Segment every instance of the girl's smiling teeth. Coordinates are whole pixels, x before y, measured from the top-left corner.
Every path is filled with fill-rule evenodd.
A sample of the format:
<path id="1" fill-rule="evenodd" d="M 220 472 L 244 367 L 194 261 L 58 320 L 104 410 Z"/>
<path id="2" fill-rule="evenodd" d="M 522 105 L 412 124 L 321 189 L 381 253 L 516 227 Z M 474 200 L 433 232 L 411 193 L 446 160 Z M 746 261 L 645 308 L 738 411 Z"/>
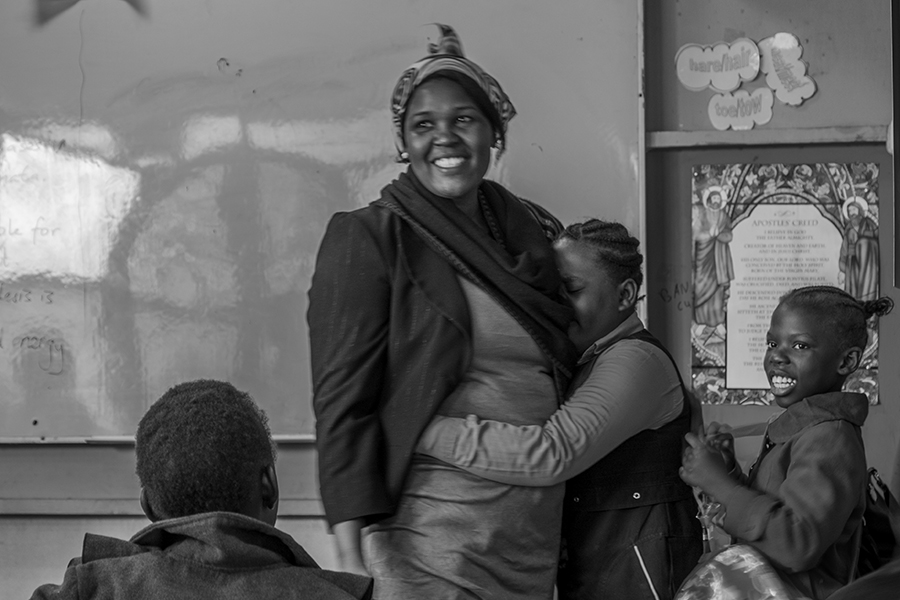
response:
<path id="1" fill-rule="evenodd" d="M 773 387 L 777 390 L 782 390 L 791 387 L 796 384 L 796 380 L 792 378 L 785 376 L 777 375 L 773 375 L 770 380 Z"/>
<path id="2" fill-rule="evenodd" d="M 461 157 L 443 157 L 434 160 L 433 163 L 436 166 L 443 169 L 448 169 L 458 167 L 466 160 Z"/>

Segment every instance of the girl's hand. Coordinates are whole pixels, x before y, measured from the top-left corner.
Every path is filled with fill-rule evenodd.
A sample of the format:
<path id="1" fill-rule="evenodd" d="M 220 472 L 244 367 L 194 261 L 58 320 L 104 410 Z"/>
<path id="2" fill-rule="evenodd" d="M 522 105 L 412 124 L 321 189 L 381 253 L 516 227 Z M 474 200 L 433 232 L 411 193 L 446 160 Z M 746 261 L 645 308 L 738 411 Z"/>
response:
<path id="1" fill-rule="evenodd" d="M 720 451 L 712 448 L 708 445 L 705 436 L 698 436 L 692 433 L 687 433 L 685 437 L 688 444 L 683 453 L 682 466 L 679 471 L 682 480 L 689 485 L 697 487 L 714 498 L 719 498 L 718 492 L 731 487 L 734 483 L 728 475 L 729 469 Z"/>
<path id="2" fill-rule="evenodd" d="M 705 433 L 707 437 L 712 435 L 725 434 L 731 435 L 733 429 L 730 425 L 726 424 L 721 424 L 717 422 L 713 421 L 707 427 Z"/>
<path id="3" fill-rule="evenodd" d="M 720 453 L 729 472 L 734 470 L 736 463 L 734 448 L 734 438 L 731 432 L 732 428 L 726 424 L 721 424 L 713 422 L 707 427 L 705 437 L 706 445 Z"/>

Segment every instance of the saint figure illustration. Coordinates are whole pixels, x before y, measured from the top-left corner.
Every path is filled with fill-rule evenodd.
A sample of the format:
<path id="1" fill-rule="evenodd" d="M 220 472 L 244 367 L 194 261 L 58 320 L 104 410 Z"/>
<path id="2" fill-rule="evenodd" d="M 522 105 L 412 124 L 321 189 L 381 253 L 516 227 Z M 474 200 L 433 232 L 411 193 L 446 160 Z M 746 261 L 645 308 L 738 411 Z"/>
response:
<path id="1" fill-rule="evenodd" d="M 878 225 L 870 216 L 867 201 L 857 196 L 853 196 L 845 201 L 842 208 L 844 223 L 843 237 L 839 261 L 839 267 L 844 276 L 843 288 L 857 299 L 863 301 L 876 299 L 878 295 L 879 256 Z"/>
<path id="2" fill-rule="evenodd" d="M 721 186 L 710 186 L 704 190 L 702 203 L 695 203 L 692 208 L 693 248 L 693 315 L 697 337 L 706 343 L 714 333 L 718 337 L 717 342 L 725 341 L 725 308 L 734 274 L 730 245 L 733 236 L 731 219 L 726 210 L 727 199 Z"/>

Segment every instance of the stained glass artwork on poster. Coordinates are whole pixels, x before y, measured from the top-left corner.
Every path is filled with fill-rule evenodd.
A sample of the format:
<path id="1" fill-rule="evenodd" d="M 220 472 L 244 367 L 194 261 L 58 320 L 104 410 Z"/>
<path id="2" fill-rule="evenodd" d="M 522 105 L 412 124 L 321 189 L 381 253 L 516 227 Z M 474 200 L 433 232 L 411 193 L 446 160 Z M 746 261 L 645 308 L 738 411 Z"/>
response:
<path id="1" fill-rule="evenodd" d="M 794 288 L 810 285 L 837 285 L 861 301 L 879 297 L 879 244 L 878 165 L 873 163 L 818 163 L 810 164 L 752 164 L 698 165 L 692 169 L 692 385 L 702 402 L 712 404 L 771 404 L 773 400 L 763 366 L 765 339 L 771 315 L 781 295 Z M 877 326 L 870 322 L 869 338 L 860 367 L 847 381 L 845 390 L 865 392 L 873 404 L 877 402 Z"/>

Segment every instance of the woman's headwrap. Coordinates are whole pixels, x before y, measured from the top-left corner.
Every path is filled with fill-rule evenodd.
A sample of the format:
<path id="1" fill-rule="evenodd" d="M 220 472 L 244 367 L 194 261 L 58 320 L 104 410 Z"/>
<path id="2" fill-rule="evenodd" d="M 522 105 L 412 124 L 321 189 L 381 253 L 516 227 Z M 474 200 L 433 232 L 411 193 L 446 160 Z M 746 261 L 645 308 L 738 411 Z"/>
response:
<path id="1" fill-rule="evenodd" d="M 406 149 L 403 137 L 403 121 L 408 103 L 415 89 L 428 77 L 440 71 L 452 71 L 470 78 L 486 95 L 491 105 L 497 113 L 501 129 L 499 133 L 505 136 L 507 125 L 516 113 L 515 108 L 497 81 L 474 62 L 464 57 L 460 40 L 453 28 L 442 24 L 436 24 L 440 30 L 440 38 L 436 44 L 429 43 L 429 55 L 410 66 L 402 75 L 394 89 L 391 104 L 396 147 L 402 158 Z"/>

